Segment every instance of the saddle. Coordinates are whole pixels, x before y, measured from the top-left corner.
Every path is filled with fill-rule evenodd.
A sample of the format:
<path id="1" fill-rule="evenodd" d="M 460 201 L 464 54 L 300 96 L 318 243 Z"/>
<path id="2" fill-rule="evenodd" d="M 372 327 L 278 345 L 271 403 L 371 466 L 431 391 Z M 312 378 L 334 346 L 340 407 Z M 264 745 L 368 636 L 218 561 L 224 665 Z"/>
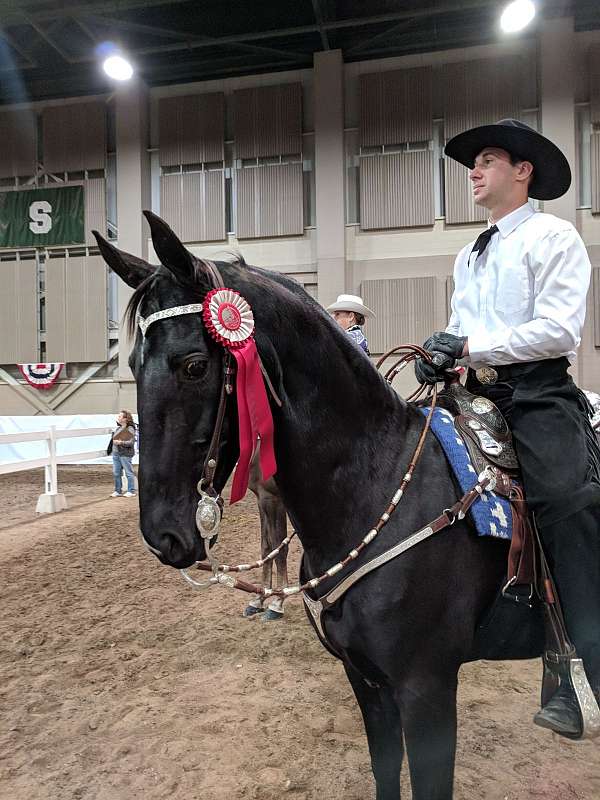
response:
<path id="1" fill-rule="evenodd" d="M 446 384 L 443 394 L 438 395 L 438 404 L 452 413 L 456 430 L 461 436 L 478 475 L 488 466 L 494 467 L 496 478 L 495 492 L 509 499 L 512 512 L 512 536 L 507 569 L 507 582 L 503 592 L 516 602 L 531 602 L 536 582 L 536 569 L 535 538 L 522 487 L 519 481 L 520 469 L 513 443 L 512 434 L 504 417 L 495 404 L 487 398 L 472 394 L 458 381 Z"/>
<path id="2" fill-rule="evenodd" d="M 554 582 L 545 557 L 534 519 L 528 512 L 522 484 L 519 480 L 520 470 L 511 432 L 505 419 L 494 403 L 487 398 L 472 394 L 458 380 L 447 383 L 437 402 L 454 416 L 455 429 L 461 435 L 478 475 L 488 466 L 494 467 L 496 479 L 494 491 L 509 500 L 512 513 L 512 537 L 508 555 L 507 578 L 496 602 L 508 600 L 531 607 L 535 604 L 542 609 L 546 641 L 543 659 L 542 707 L 549 701 L 562 682 L 569 682 L 575 691 L 583 719 L 583 737 L 597 735 L 598 719 L 586 712 L 595 706 L 590 703 L 591 690 L 585 676 L 582 663 L 569 639 Z"/>

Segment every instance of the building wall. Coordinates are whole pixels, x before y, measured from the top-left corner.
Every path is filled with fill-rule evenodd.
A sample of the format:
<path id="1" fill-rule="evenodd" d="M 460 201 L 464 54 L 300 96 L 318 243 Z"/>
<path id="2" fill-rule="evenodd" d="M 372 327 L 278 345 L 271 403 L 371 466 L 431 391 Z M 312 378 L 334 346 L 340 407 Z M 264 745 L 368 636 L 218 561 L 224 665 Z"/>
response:
<path id="1" fill-rule="evenodd" d="M 30 401 L 4 382 L 0 382 L 0 416 L 51 414 L 105 413 L 115 412 L 123 408 L 135 408 L 135 394 L 120 392 L 120 386 L 118 382 L 110 379 L 88 381 L 62 403 L 55 408 L 50 407 L 45 411 L 38 406 L 38 402 L 49 404 L 59 392 L 70 386 L 70 382 L 57 382 L 52 389 L 43 391 L 29 390 Z M 126 405 L 129 399 L 130 406 Z"/>
<path id="2" fill-rule="evenodd" d="M 376 303 L 388 281 L 409 281 L 392 285 L 401 305 L 406 297 L 416 297 L 423 307 L 399 307 L 397 332 L 420 334 L 422 324 L 444 325 L 455 253 L 478 235 L 484 223 L 464 204 L 467 222 L 453 225 L 438 210 L 445 200 L 437 159 L 452 125 L 478 123 L 477 113 L 492 114 L 506 102 L 531 124 L 542 125 L 542 131 L 566 144 L 576 174 L 581 153 L 574 120 L 577 109 L 586 109 L 591 100 L 590 53 L 600 45 L 600 31 L 574 34 L 567 19 L 543 24 L 541 36 L 472 48 L 345 64 L 336 53 L 317 54 L 314 69 L 237 78 L 150 89 L 138 85 L 113 98 L 117 139 L 107 149 L 116 151 L 117 181 L 105 180 L 117 187 L 116 217 L 121 247 L 157 262 L 140 211 L 147 206 L 160 213 L 162 185 L 174 186 L 173 165 L 160 154 L 161 102 L 169 98 L 223 96 L 224 121 L 221 135 L 221 163 L 180 165 L 183 199 L 186 185 L 201 185 L 205 177 L 186 178 L 184 173 L 218 168 L 226 186 L 224 195 L 216 192 L 216 203 L 227 197 L 225 239 L 214 241 L 187 241 L 188 247 L 198 256 L 216 258 L 226 250 L 239 250 L 248 263 L 291 274 L 325 304 L 340 292 L 371 293 Z M 240 93 L 291 84 L 301 86 L 304 233 L 237 239 L 236 231 L 235 171 L 244 166 L 236 151 L 236 127 L 245 116 L 235 113 Z M 435 178 L 436 212 L 426 224 L 410 227 L 410 214 L 399 221 L 406 227 L 366 230 L 348 216 L 358 193 L 354 182 L 361 170 L 373 180 L 398 180 L 398 165 L 410 162 L 402 154 L 416 148 L 419 152 L 413 162 L 433 163 Z M 428 142 L 399 143 L 386 161 L 388 130 L 385 119 L 370 131 L 371 140 L 382 130 L 382 149 L 361 147 L 361 87 L 379 85 L 377 80 L 365 81 L 365 76 L 376 74 L 397 74 L 388 85 L 400 87 L 404 70 L 413 70 L 429 94 L 433 128 L 424 120 Z M 108 378 L 92 378 L 58 407 L 58 411 L 113 411 L 135 405 L 135 386 L 126 364 L 130 344 L 121 334 L 119 358 L 104 368 Z M 587 322 L 574 374 L 581 385 L 600 392 L 600 313 L 590 293 Z M 576 186 L 560 204 L 546 204 L 546 208 L 574 220 L 588 248 L 593 267 L 600 267 L 600 216 L 589 207 L 579 207 Z M 0 379 L 0 413 L 35 413 L 36 406 Z M 519 64 L 519 79 L 505 97 L 499 89 L 488 105 L 483 91 L 487 81 L 502 84 L 502 65 Z M 37 361 L 39 352 L 20 352 L 39 346 L 40 339 L 31 328 L 35 314 L 27 313 L 28 330 L 8 337 L 19 344 L 19 359 Z M 447 83 L 459 76 L 471 93 L 468 102 L 462 94 L 452 102 Z M 111 317 L 122 316 L 130 291 L 120 283 Z M 256 169 L 278 168 L 277 157 L 283 163 L 287 154 L 281 153 L 256 162 Z M 364 170 L 364 158 L 373 156 L 392 171 Z M 34 108 L 41 115 L 44 108 L 90 102 L 68 99 Z M 106 326 L 106 297 L 98 298 L 101 325 Z M 90 361 L 68 365 L 73 376 L 94 362 Z M 384 202 L 372 211 L 389 224 Z M 426 292 L 409 283 L 430 278 Z M 186 223 L 200 237 L 209 228 Z M 177 213 L 175 195 L 169 198 L 169 209 Z M 393 319 L 385 327 L 392 344 Z M 421 180 L 426 171 L 412 173 L 411 180 Z M 193 208 L 186 208 L 185 220 L 193 218 Z M 446 171 L 446 182 L 460 180 Z M 264 213 L 278 213 L 275 202 Z M 341 221 L 341 206 L 346 210 L 346 224 Z M 32 280 L 20 282 L 32 291 Z M 486 74 L 486 81 L 476 80 L 479 73 Z M 114 197 L 104 205 L 114 207 Z"/>

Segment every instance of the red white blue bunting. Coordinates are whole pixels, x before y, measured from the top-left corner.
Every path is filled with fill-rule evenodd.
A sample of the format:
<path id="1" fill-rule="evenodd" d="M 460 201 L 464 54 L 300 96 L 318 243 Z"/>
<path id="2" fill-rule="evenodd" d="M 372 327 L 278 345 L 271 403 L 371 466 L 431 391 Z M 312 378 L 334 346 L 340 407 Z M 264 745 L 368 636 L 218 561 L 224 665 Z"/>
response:
<path id="1" fill-rule="evenodd" d="M 58 378 L 64 364 L 58 362 L 54 363 L 19 363 L 18 366 L 20 371 L 27 383 L 37 389 L 47 389 L 51 388 Z"/>

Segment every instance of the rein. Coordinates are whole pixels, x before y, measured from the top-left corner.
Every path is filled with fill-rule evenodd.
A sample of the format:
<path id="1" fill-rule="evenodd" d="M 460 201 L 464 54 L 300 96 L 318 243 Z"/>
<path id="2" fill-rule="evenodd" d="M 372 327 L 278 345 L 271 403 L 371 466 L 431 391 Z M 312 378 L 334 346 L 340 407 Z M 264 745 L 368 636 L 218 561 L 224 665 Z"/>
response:
<path id="1" fill-rule="evenodd" d="M 402 498 L 420 457 L 431 422 L 431 414 L 427 418 L 407 470 L 398 489 L 393 496 L 386 510 L 380 517 L 377 523 L 347 555 L 343 560 L 335 564 L 318 577 L 312 579 L 303 584 L 297 584 L 279 589 L 272 589 L 233 578 L 225 574 L 232 571 L 241 572 L 256 568 L 275 557 L 283 546 L 287 546 L 296 532 L 285 539 L 279 547 L 265 558 L 257 560 L 253 566 L 244 564 L 232 568 L 227 565 L 218 565 L 209 557 L 210 565 L 199 563 L 197 568 L 213 572 L 213 577 L 207 581 L 198 582 L 188 575 L 185 569 L 179 570 L 184 578 L 195 588 L 200 589 L 218 583 L 232 588 L 259 595 L 263 598 L 274 596 L 286 597 L 316 588 L 325 580 L 343 570 L 349 563 L 357 558 L 361 553 L 376 537 L 388 521 Z M 408 345 L 411 351 L 408 357 L 412 359 L 418 355 L 424 354 L 425 359 L 430 358 L 429 354 L 421 348 L 413 345 Z M 434 386 L 431 412 L 435 407 L 437 391 Z"/>
<path id="2" fill-rule="evenodd" d="M 360 556 L 379 534 L 391 517 L 404 495 L 422 453 L 437 400 L 437 389 L 435 385 L 431 389 L 431 408 L 407 469 L 387 508 L 377 522 L 347 555 L 320 575 L 305 582 L 277 589 L 272 589 L 236 578 L 229 573 L 251 571 L 274 559 L 296 537 L 296 530 L 287 536 L 278 547 L 266 556 L 251 563 L 233 566 L 218 563 L 214 551 L 223 511 L 223 500 L 213 485 L 218 462 L 219 449 L 228 398 L 233 392 L 234 359 L 225 339 L 217 336 L 217 340 L 224 344 L 223 375 L 215 425 L 197 488 L 200 497 L 196 513 L 196 525 L 203 540 L 208 563 L 197 562 L 197 569 L 212 572 L 206 581 L 197 581 L 184 569 L 179 570 L 185 580 L 195 589 L 205 589 L 215 584 L 257 595 L 263 599 L 271 597 L 283 598 L 301 594 L 321 636 L 325 638 L 320 615 L 344 594 L 362 577 L 430 536 L 464 518 L 468 509 L 487 487 L 493 488 L 496 482 L 493 468 L 486 468 L 478 478 L 478 482 L 451 507 L 444 509 L 441 514 L 422 528 L 348 575 L 336 586 L 318 600 L 314 600 L 306 593 L 343 570 Z M 418 357 L 431 363 L 432 355 L 422 347 L 410 344 L 395 347 L 380 358 L 376 365 L 377 370 L 390 357 L 403 352 L 386 371 L 384 378 L 390 384 L 398 373 Z M 138 314 L 138 323 L 144 340 L 148 328 L 153 322 L 180 315 L 201 312 L 206 315 L 205 304 L 192 304 L 165 309 L 154 313 L 144 319 Z M 225 288 L 222 277 L 214 262 L 204 261 L 214 292 Z M 277 395 L 259 357 L 260 373 L 276 404 L 281 406 L 281 400 Z M 409 396 L 408 401 L 416 400 L 428 389 L 424 384 Z"/>
<path id="3" fill-rule="evenodd" d="M 206 581 L 196 581 L 184 568 L 180 571 L 185 580 L 195 589 L 202 589 L 217 584 L 259 596 L 263 599 L 274 597 L 284 598 L 301 594 L 316 624 L 320 634 L 324 637 L 321 621 L 321 613 L 340 598 L 355 583 L 366 574 L 399 555 L 430 536 L 464 518 L 470 506 L 489 487 L 493 488 L 495 481 L 493 470 L 487 469 L 479 476 L 478 482 L 453 505 L 421 529 L 351 573 L 319 600 L 313 600 L 306 592 L 315 589 L 324 581 L 339 573 L 355 560 L 376 537 L 389 520 L 403 496 L 421 455 L 437 399 L 437 388 L 433 386 L 431 409 L 427 417 L 407 470 L 398 489 L 393 496 L 389 505 L 376 524 L 346 556 L 343 560 L 333 565 L 322 574 L 303 583 L 276 589 L 269 588 L 233 577 L 228 573 L 249 571 L 259 568 L 276 557 L 291 541 L 296 535 L 296 530 L 285 538 L 279 546 L 265 557 L 248 564 L 231 565 L 215 563 L 214 559 L 209 557 L 210 564 L 200 562 L 196 564 L 196 569 L 213 572 L 212 576 Z M 390 384 L 398 372 L 418 357 L 431 361 L 431 356 L 429 352 L 416 345 L 401 345 L 383 355 L 377 363 L 377 369 L 391 355 L 407 350 L 383 375 Z M 414 399 L 422 395 L 426 388 L 423 384 L 408 399 Z"/>

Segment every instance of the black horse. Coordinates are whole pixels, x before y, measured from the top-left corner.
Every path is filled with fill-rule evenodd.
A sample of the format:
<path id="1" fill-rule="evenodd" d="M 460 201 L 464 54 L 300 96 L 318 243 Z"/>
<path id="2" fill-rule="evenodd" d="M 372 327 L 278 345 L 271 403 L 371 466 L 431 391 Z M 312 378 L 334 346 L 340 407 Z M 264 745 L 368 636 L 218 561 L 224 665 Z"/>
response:
<path id="1" fill-rule="evenodd" d="M 378 800 L 397 800 L 405 740 L 414 800 L 450 800 L 452 796 L 457 724 L 456 709 L 457 674 L 462 663 L 483 657 L 512 658 L 540 655 L 541 642 L 536 624 L 518 646 L 504 642 L 488 650 L 479 646 L 480 623 L 493 603 L 505 572 L 507 542 L 477 537 L 468 518 L 423 542 L 360 580 L 323 616 L 327 643 L 340 656 L 364 717 Z M 316 577 L 346 556 L 375 524 L 402 480 L 424 424 L 423 414 L 399 398 L 347 335 L 298 285 L 281 275 L 245 265 L 217 263 L 226 286 L 243 294 L 255 313 L 257 349 L 283 405 L 271 404 L 275 424 L 276 480 L 289 515 L 304 548 L 302 579 Z M 210 338 L 197 312 L 162 320 L 148 328 L 144 343 L 139 332 L 129 361 L 137 382 L 139 422 L 147 433 L 140 455 L 139 487 L 142 536 L 163 563 L 180 569 L 206 557 L 195 523 L 196 486 L 215 426 L 222 381 L 223 348 Z M 191 254 L 161 219 L 147 212 L 159 268 L 118 250 L 97 235 L 100 250 L 108 264 L 134 290 L 128 311 L 131 325 L 138 311 L 144 318 L 159 310 L 201 302 L 210 286 L 206 265 Z M 461 494 L 437 440 L 431 434 L 397 511 L 381 533 L 347 572 L 408 536 L 454 504 Z M 230 400 L 223 428 L 214 486 L 220 491 L 232 471 L 238 457 L 236 400 Z"/>

